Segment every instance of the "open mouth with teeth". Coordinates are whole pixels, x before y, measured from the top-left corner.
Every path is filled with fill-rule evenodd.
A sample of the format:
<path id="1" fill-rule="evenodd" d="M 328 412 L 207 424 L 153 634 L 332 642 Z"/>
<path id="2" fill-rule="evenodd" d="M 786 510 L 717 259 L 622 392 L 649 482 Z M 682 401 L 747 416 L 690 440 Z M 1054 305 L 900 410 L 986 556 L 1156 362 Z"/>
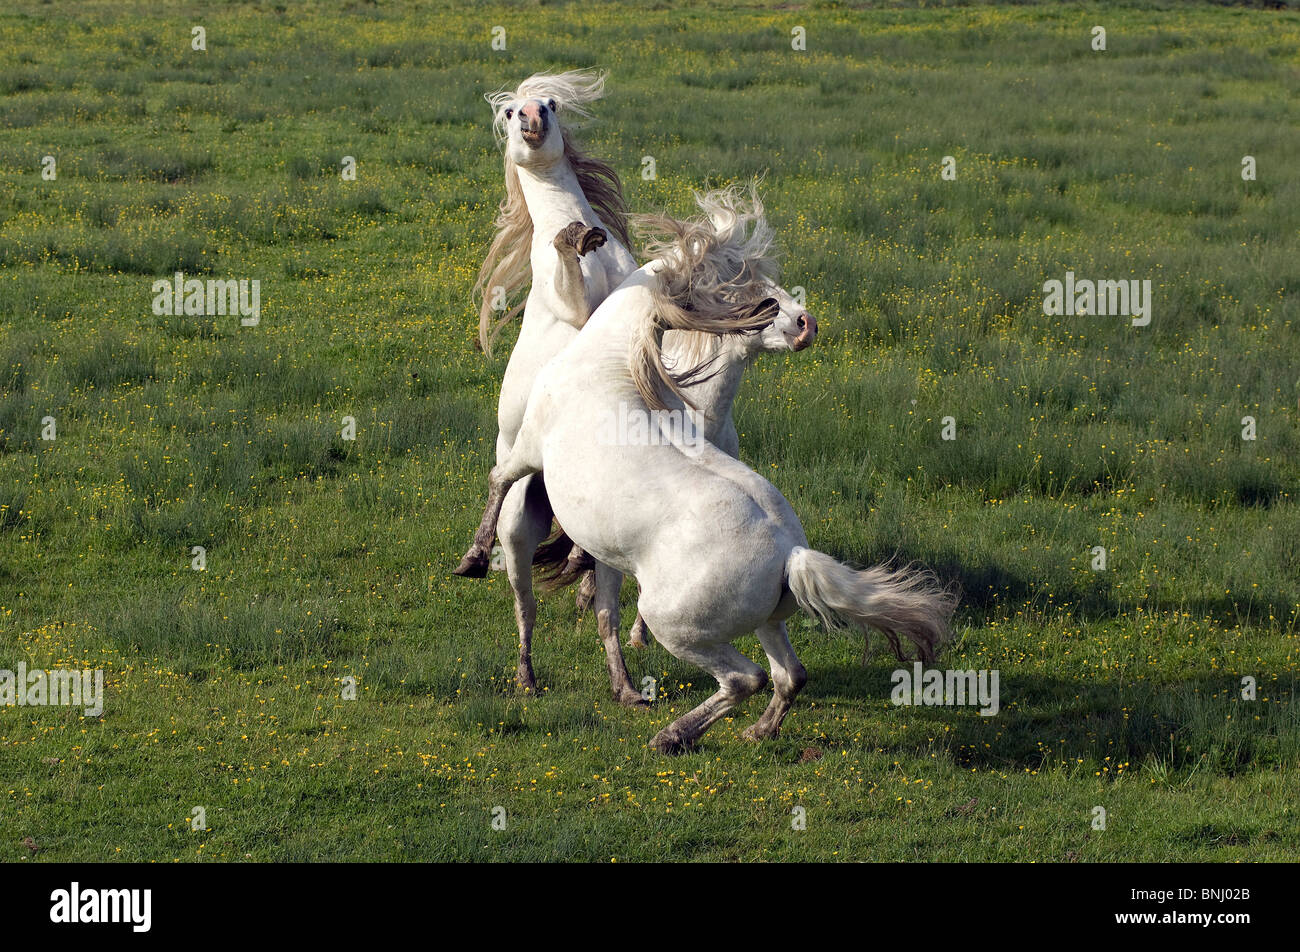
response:
<path id="1" fill-rule="evenodd" d="M 544 141 L 546 134 L 546 129 L 540 129 L 535 131 L 524 128 L 521 132 L 521 138 L 527 144 L 533 146 L 538 146 Z"/>

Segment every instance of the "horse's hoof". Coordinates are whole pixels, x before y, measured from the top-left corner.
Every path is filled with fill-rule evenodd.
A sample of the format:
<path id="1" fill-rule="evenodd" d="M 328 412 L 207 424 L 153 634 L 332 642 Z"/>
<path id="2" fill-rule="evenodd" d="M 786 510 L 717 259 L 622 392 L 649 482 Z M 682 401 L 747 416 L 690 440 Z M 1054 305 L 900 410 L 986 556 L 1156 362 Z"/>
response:
<path id="1" fill-rule="evenodd" d="M 535 694 L 539 693 L 536 681 L 530 674 L 527 678 L 516 675 L 516 686 L 521 692 Z"/>
<path id="2" fill-rule="evenodd" d="M 578 251 L 589 227 L 584 222 L 578 221 L 573 221 L 558 232 L 553 240 L 553 244 L 556 249 L 562 251 L 566 249 Z"/>
<path id="3" fill-rule="evenodd" d="M 587 230 L 580 240 L 577 246 L 577 252 L 579 256 L 584 256 L 589 252 L 604 245 L 607 240 L 607 234 L 602 228 L 594 227 Z"/>
<path id="4" fill-rule="evenodd" d="M 589 554 L 575 547 L 568 557 L 563 572 L 566 577 L 575 577 L 593 571 L 595 564 L 594 560 Z M 591 584 L 591 590 L 594 594 L 595 588 L 594 573 Z"/>
<path id="5" fill-rule="evenodd" d="M 453 575 L 469 578 L 484 578 L 488 575 L 489 559 L 486 554 L 471 552 L 464 556 L 458 565 L 453 571 Z"/>
<path id="6" fill-rule="evenodd" d="M 629 708 L 645 710 L 649 709 L 649 702 L 639 693 L 632 689 L 625 689 L 615 694 L 616 700 L 622 705 Z"/>
<path id="7" fill-rule="evenodd" d="M 771 739 L 778 736 L 779 730 L 772 730 L 761 728 L 758 722 L 744 729 L 741 733 L 741 738 L 755 742 Z"/>
<path id="8" fill-rule="evenodd" d="M 648 629 L 639 614 L 629 633 L 628 646 L 638 648 L 643 648 L 648 646 Z"/>
<path id="9" fill-rule="evenodd" d="M 578 612 L 582 613 L 588 610 L 593 603 L 596 590 L 595 586 L 594 573 L 588 571 L 583 577 L 578 587 L 575 599 L 575 605 Z"/>
<path id="10" fill-rule="evenodd" d="M 680 736 L 671 726 L 660 731 L 650 742 L 650 746 L 665 755 L 675 755 L 688 751 L 691 745 Z"/>
<path id="11" fill-rule="evenodd" d="M 608 234 L 601 227 L 590 227 L 581 221 L 573 221 L 559 232 L 553 240 L 553 244 L 556 249 L 562 251 L 570 248 L 579 256 L 583 256 L 606 243 Z"/>

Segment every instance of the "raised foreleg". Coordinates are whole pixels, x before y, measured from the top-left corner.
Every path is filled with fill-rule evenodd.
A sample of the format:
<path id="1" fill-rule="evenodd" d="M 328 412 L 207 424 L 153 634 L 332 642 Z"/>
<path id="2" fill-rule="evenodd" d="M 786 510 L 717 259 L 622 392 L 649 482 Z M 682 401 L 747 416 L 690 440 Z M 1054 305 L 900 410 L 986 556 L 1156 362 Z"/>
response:
<path id="1" fill-rule="evenodd" d="M 580 221 L 574 221 L 559 232 L 552 242 L 558 254 L 558 265 L 554 273 L 549 303 L 556 316 L 566 323 L 579 328 L 584 326 L 591 313 L 588 291 L 579 258 L 606 243 L 607 235 L 603 228 L 589 226 Z"/>
<path id="2" fill-rule="evenodd" d="M 532 455 L 527 450 L 528 441 L 517 438 L 507 458 L 490 470 L 488 500 L 478 529 L 475 534 L 473 543 L 452 573 L 463 577 L 480 578 L 486 577 L 490 561 L 490 552 L 506 495 L 510 488 L 523 477 L 541 470 L 540 458 L 533 462 Z"/>

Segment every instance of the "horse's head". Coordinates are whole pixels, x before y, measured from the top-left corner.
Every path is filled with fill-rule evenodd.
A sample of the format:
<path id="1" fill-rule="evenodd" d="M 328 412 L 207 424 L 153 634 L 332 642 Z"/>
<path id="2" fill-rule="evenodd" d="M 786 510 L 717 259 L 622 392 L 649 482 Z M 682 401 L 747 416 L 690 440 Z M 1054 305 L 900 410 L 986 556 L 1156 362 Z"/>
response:
<path id="1" fill-rule="evenodd" d="M 668 390 L 690 405 L 681 388 L 707 378 L 714 359 L 706 356 L 708 336 L 731 335 L 746 352 L 803 350 L 814 341 L 817 323 L 795 298 L 774 282 L 778 270 L 772 247 L 773 234 L 753 182 L 746 188 L 739 185 L 695 195 L 702 216 L 684 221 L 664 214 L 639 217 L 638 225 L 647 239 L 643 251 L 654 260 L 650 318 L 634 346 L 631 361 L 633 380 L 642 399 L 653 409 L 665 409 L 662 391 Z M 660 331 L 676 330 L 697 335 L 682 352 L 687 370 L 668 372 L 660 361 L 661 341 L 650 331 L 652 326 Z"/>
<path id="2" fill-rule="evenodd" d="M 566 122 L 590 117 L 585 106 L 603 96 L 604 75 L 595 71 L 576 70 L 557 74 L 534 74 L 513 90 L 491 94 L 487 98 L 494 108 L 494 129 L 503 143 L 507 159 L 523 168 L 547 166 L 560 160 L 565 154 L 565 131 L 560 122 L 562 113 Z"/>
<path id="3" fill-rule="evenodd" d="M 523 168 L 549 166 L 560 160 L 564 153 L 563 134 L 556 116 L 558 104 L 554 97 L 513 99 L 501 109 L 500 120 L 504 125 L 506 157 Z"/>
<path id="4" fill-rule="evenodd" d="M 746 348 L 754 352 L 799 351 L 808 347 L 814 342 L 817 332 L 817 321 L 793 296 L 782 287 L 773 284 L 768 287 L 768 295 L 775 300 L 779 310 L 773 322 L 746 339 Z"/>

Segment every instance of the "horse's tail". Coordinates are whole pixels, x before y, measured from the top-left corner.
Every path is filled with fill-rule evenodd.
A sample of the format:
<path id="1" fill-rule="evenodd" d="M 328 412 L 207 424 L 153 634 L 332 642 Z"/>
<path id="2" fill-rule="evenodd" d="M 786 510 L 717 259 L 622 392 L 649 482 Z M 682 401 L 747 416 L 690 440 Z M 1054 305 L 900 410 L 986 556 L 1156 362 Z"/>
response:
<path id="1" fill-rule="evenodd" d="M 932 573 L 907 567 L 897 569 L 881 566 L 860 570 L 854 569 L 823 553 L 795 546 L 786 562 L 788 586 L 802 609 L 832 628 L 853 627 L 865 632 L 872 628 L 884 634 L 897 658 L 908 661 L 901 640 L 910 641 L 921 661 L 933 661 L 950 635 L 950 622 L 957 603 L 957 594 L 941 585 Z"/>
<path id="2" fill-rule="evenodd" d="M 584 574 L 595 566 L 594 559 L 583 550 L 580 558 L 572 559 L 574 544 L 561 528 L 554 535 L 539 546 L 532 560 L 535 575 L 544 592 L 552 592 L 572 585 L 579 581 Z"/>

